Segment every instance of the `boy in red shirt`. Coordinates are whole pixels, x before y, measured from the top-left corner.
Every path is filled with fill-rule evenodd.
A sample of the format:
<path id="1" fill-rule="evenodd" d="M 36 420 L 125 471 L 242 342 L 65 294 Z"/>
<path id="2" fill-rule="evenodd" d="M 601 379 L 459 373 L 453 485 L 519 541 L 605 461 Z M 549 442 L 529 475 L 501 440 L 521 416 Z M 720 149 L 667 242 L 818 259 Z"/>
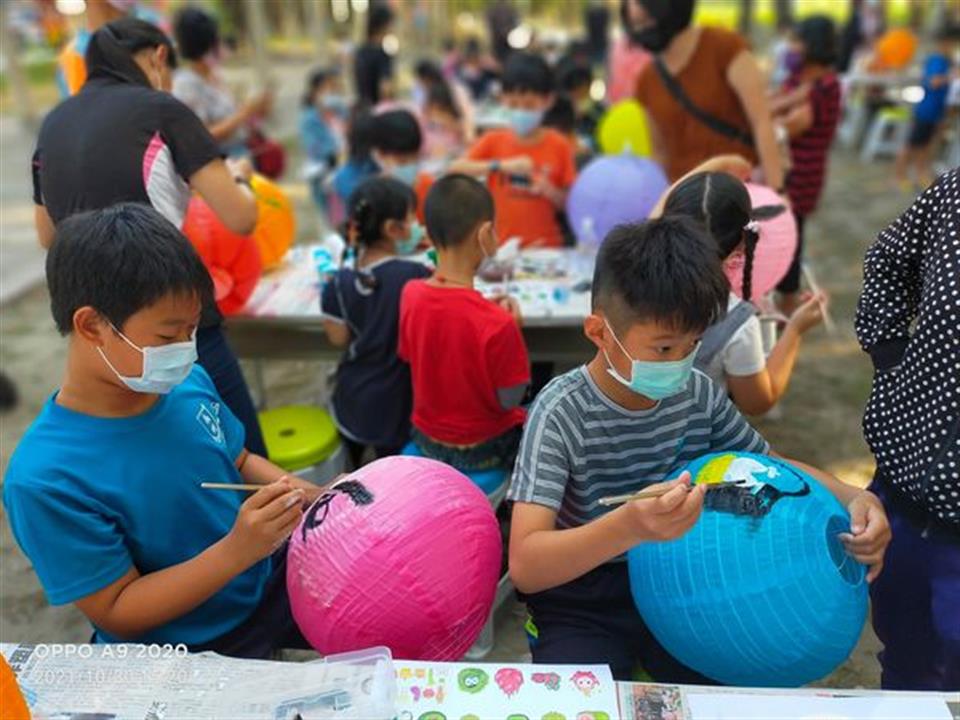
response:
<path id="1" fill-rule="evenodd" d="M 502 77 L 503 99 L 510 128 L 486 132 L 472 147 L 465 158 L 450 165 L 450 171 L 486 177 L 495 202 L 497 219 L 497 234 L 505 241 L 515 237 L 521 238 L 523 246 L 559 247 L 563 245 L 563 233 L 556 214 L 565 207 L 567 194 L 576 176 L 574 145 L 561 132 L 540 125 L 544 114 L 553 104 L 553 79 L 551 71 L 544 59 L 534 54 L 514 53 L 507 62 Z"/>
<path id="2" fill-rule="evenodd" d="M 521 322 L 518 304 L 512 299 L 487 300 L 474 289 L 474 275 L 484 259 L 496 251 L 493 198 L 484 186 L 468 176 L 453 174 L 440 179 L 429 192 L 425 205 L 427 229 L 437 251 L 437 270 L 432 279 L 408 282 L 401 296 L 398 355 L 410 365 L 414 400 L 412 420 L 414 442 L 424 455 L 465 471 L 511 467 L 519 445 L 525 412 L 520 405 L 530 381 L 529 361 L 520 328 Z"/>

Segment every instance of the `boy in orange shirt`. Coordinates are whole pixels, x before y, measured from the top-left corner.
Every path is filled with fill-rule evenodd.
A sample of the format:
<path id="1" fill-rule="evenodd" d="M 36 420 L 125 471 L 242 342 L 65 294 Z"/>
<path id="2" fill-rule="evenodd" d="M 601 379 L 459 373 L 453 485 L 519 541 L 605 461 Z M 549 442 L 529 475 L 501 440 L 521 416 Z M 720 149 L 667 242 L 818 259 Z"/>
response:
<path id="1" fill-rule="evenodd" d="M 465 158 L 452 164 L 448 171 L 486 177 L 496 206 L 497 234 L 504 241 L 519 236 L 523 246 L 561 247 L 563 243 L 563 234 L 556 215 L 564 208 L 568 191 L 576 176 L 573 144 L 559 132 L 540 126 L 543 116 L 553 103 L 553 76 L 544 58 L 529 53 L 514 53 L 507 62 L 502 75 L 503 99 L 510 125 L 508 129 L 492 130 L 484 134 L 472 147 Z"/>

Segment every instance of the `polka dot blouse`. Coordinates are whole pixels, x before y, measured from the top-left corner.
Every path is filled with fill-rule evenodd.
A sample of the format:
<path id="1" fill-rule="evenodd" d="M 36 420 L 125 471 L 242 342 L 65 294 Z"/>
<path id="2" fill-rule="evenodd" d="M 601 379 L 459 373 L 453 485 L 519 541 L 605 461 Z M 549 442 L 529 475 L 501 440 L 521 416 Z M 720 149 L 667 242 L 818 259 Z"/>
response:
<path id="1" fill-rule="evenodd" d="M 859 303 L 856 328 L 861 345 L 872 356 L 876 372 L 864 419 L 864 435 L 877 459 L 878 471 L 887 483 L 933 517 L 960 529 L 960 171 L 953 169 L 922 194 L 904 214 L 881 233 L 866 255 L 864 288 Z"/>

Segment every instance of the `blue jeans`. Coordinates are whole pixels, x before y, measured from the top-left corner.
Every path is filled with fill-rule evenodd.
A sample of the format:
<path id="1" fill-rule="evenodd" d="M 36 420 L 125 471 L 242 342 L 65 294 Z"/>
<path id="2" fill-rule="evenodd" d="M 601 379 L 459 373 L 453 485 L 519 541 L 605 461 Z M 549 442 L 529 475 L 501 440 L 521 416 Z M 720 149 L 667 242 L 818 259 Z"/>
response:
<path id="1" fill-rule="evenodd" d="M 924 514 L 883 483 L 875 481 L 870 489 L 881 498 L 889 518 L 893 539 L 886 552 L 883 571 L 871 586 L 872 618 L 875 632 L 885 646 L 879 657 L 882 668 L 881 685 L 884 690 L 927 690 L 954 691 L 960 689 L 960 532 L 932 523 Z"/>
<path id="2" fill-rule="evenodd" d="M 198 362 L 209 374 L 221 398 L 245 428 L 246 439 L 244 445 L 249 452 L 266 457 L 267 452 L 258 420 L 257 412 L 238 362 L 226 338 L 221 324 L 199 329 L 197 333 L 197 342 Z"/>

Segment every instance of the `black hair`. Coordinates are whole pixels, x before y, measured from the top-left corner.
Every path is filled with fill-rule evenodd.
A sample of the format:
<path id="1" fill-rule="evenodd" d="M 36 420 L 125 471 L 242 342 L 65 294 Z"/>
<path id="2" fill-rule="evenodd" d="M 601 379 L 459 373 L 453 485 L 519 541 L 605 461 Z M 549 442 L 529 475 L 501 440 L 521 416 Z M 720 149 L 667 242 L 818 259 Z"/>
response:
<path id="1" fill-rule="evenodd" d="M 815 63 L 821 65 L 830 66 L 836 63 L 838 55 L 837 50 L 837 35 L 834 23 L 827 15 L 815 15 L 806 18 L 798 23 L 795 27 L 795 34 L 797 38 L 804 46 L 804 55 L 806 62 Z"/>
<path id="2" fill-rule="evenodd" d="M 374 118 L 370 112 L 368 104 L 359 103 L 352 108 L 347 131 L 347 142 L 350 161 L 361 162 L 370 158 L 374 142 Z"/>
<path id="3" fill-rule="evenodd" d="M 372 40 L 375 36 L 388 30 L 394 19 L 394 14 L 390 7 L 384 3 L 375 0 L 371 4 L 368 17 L 366 36 L 368 40 Z"/>
<path id="4" fill-rule="evenodd" d="M 565 95 L 559 95 L 556 99 L 551 107 L 545 113 L 541 124 L 545 127 L 553 128 L 564 134 L 568 135 L 574 132 L 576 125 L 576 113 L 573 103 L 569 97 Z"/>
<path id="5" fill-rule="evenodd" d="M 482 52 L 482 47 L 479 38 L 472 36 L 465 41 L 463 48 L 463 59 L 477 60 L 481 58 Z"/>
<path id="6" fill-rule="evenodd" d="M 669 35 L 674 36 L 688 27 L 692 20 L 697 0 L 636 0 L 660 29 Z M 620 11 L 620 17 L 624 28 L 629 30 L 631 26 L 627 6 L 630 0 L 621 0 Z M 635 38 L 631 37 L 632 43 Z"/>
<path id="7" fill-rule="evenodd" d="M 509 56 L 504 67 L 501 80 L 503 92 L 530 92 L 541 95 L 550 95 L 554 90 L 554 79 L 552 71 L 544 58 L 536 54 L 531 53 L 515 52 Z"/>
<path id="8" fill-rule="evenodd" d="M 559 80 L 559 86 L 561 90 L 568 93 L 585 86 L 589 86 L 592 82 L 593 78 L 593 73 L 589 64 L 578 60 L 572 57 L 569 57 L 560 63 L 557 72 L 557 76 Z"/>
<path id="9" fill-rule="evenodd" d="M 750 196 L 744 184 L 732 175 L 721 172 L 702 172 L 691 175 L 681 182 L 670 192 L 664 207 L 664 215 L 677 215 L 691 218 L 699 222 L 715 242 L 721 260 L 726 259 L 743 243 L 745 263 L 744 261 L 742 284 L 743 299 L 750 301 L 752 294 L 752 275 L 756 246 L 759 240 L 759 233 L 750 226 L 751 220 L 765 220 L 777 216 L 786 209 L 783 205 L 752 207 Z"/>
<path id="10" fill-rule="evenodd" d="M 454 97 L 451 87 L 439 66 L 432 61 L 423 59 L 417 62 L 415 69 L 415 76 L 428 85 L 427 100 L 428 104 L 438 106 L 457 119 L 462 118 L 462 113 Z"/>
<path id="11" fill-rule="evenodd" d="M 436 85 L 429 88 L 427 95 L 426 104 L 429 106 L 437 107 L 458 120 L 462 117 L 460 109 L 455 100 L 449 88 L 445 85 Z"/>
<path id="12" fill-rule="evenodd" d="M 376 150 L 393 154 L 409 154 L 419 152 L 423 143 L 422 133 L 419 123 L 414 115 L 408 110 L 392 110 L 374 115 L 372 145 Z"/>
<path id="13" fill-rule="evenodd" d="M 85 54 L 85 62 L 89 78 L 108 76 L 123 81 L 153 87 L 133 56 L 143 49 L 154 49 L 161 46 L 168 48 L 168 58 L 167 63 L 170 68 L 176 68 L 176 53 L 170 40 L 159 28 L 145 21 L 129 17 L 125 17 L 102 26 L 92 36 Z"/>
<path id="14" fill-rule="evenodd" d="M 305 91 L 301 101 L 303 107 L 312 107 L 314 103 L 314 97 L 318 89 L 324 84 L 338 75 L 338 71 L 334 68 L 323 67 L 314 69 L 308 76 Z"/>
<path id="15" fill-rule="evenodd" d="M 433 61 L 426 59 L 421 59 L 416 63 L 414 71 L 417 78 L 431 84 L 446 84 L 446 80 L 440 67 Z"/>
<path id="16" fill-rule="evenodd" d="M 654 320 L 669 325 L 682 332 L 701 332 L 724 316 L 729 294 L 729 285 L 713 242 L 700 227 L 690 219 L 679 217 L 666 217 L 642 223 L 619 225 L 607 235 L 598 253 L 593 281 L 592 296 L 593 311 L 602 310 L 616 331 L 622 333 L 631 323 Z"/>
<path id="17" fill-rule="evenodd" d="M 91 306 L 120 331 L 131 316 L 171 294 L 212 297 L 213 289 L 209 273 L 187 238 L 171 223 L 148 204 L 122 203 L 102 209 L 71 215 L 58 225 L 54 240 L 46 259 L 46 276 L 53 318 L 60 333 L 67 336 L 73 330 L 73 315 L 80 307 Z"/>
<path id="18" fill-rule="evenodd" d="M 416 209 L 417 200 L 414 191 L 406 184 L 394 178 L 386 176 L 376 176 L 361 183 L 351 194 L 347 203 L 348 233 L 351 243 L 368 247 L 379 243 L 383 240 L 382 231 L 384 223 L 390 220 L 404 221 L 412 210 Z"/>
<path id="19" fill-rule="evenodd" d="M 199 60 L 219 45 L 220 39 L 217 21 L 212 15 L 201 9 L 189 6 L 182 9 L 176 16 L 174 22 L 174 31 L 178 48 L 182 56 L 189 61 Z"/>
<path id="20" fill-rule="evenodd" d="M 487 187 L 472 177 L 456 173 L 445 176 L 433 184 L 426 198 L 424 206 L 424 214 L 428 234 L 435 246 L 439 248 L 455 247 L 468 240 L 479 225 L 485 222 L 493 221 L 495 214 L 493 199 Z"/>

